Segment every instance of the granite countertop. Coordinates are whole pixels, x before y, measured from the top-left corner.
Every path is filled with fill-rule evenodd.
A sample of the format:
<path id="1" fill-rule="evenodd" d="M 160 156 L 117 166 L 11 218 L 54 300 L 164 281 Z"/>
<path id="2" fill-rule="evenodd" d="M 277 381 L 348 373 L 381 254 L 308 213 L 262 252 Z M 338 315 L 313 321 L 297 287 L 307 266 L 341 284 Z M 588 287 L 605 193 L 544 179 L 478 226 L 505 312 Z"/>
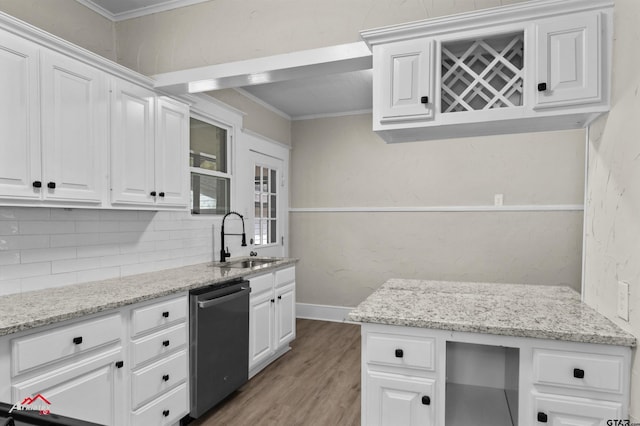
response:
<path id="1" fill-rule="evenodd" d="M 356 322 L 373 323 L 500 335 L 627 346 L 636 347 L 636 338 L 581 301 L 578 293 L 568 287 L 513 284 L 478 283 L 390 279 L 349 314 L 349 319 Z"/>
<path id="2" fill-rule="evenodd" d="M 206 263 L 124 277 L 9 295 L 0 296 L 0 336 L 104 311 L 225 281 L 230 279 L 248 276 L 266 272 L 296 263 L 298 259 L 290 258 L 278 258 L 273 263 L 247 268 L 229 268 L 220 263 Z M 230 259 L 227 263 L 242 259 Z"/>

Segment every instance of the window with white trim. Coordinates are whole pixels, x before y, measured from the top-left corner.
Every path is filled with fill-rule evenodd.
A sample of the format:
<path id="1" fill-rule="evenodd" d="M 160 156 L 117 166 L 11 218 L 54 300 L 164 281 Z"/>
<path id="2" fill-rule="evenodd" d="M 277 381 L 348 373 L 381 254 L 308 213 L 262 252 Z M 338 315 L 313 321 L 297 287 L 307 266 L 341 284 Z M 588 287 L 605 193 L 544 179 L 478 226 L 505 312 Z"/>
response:
<path id="1" fill-rule="evenodd" d="M 198 119 L 191 117 L 190 122 L 190 154 L 189 158 L 191 179 L 191 212 L 195 215 L 224 215 L 230 211 L 231 186 L 230 161 L 230 140 L 229 129 Z"/>
<path id="2" fill-rule="evenodd" d="M 277 242 L 277 207 L 278 199 L 277 170 L 257 164 L 256 163 L 254 177 L 254 206 L 255 210 L 254 231 L 254 243 L 256 246 L 274 244 Z"/>

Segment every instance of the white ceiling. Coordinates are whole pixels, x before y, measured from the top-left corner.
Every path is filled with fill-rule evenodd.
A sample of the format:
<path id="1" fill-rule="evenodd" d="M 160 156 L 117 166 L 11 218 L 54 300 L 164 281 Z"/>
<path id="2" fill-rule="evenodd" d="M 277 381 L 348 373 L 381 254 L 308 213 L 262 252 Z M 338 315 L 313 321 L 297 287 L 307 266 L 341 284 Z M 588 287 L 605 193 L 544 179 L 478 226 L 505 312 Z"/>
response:
<path id="1" fill-rule="evenodd" d="M 113 21 L 118 21 L 160 12 L 203 2 L 208 0 L 75 0 L 88 7 Z"/>
<path id="2" fill-rule="evenodd" d="M 281 81 L 267 84 L 247 86 L 242 88 L 243 91 L 284 113 L 288 118 L 296 120 L 357 113 L 370 111 L 372 107 L 372 70 L 363 70 L 352 72 L 326 75 L 322 76 Z"/>

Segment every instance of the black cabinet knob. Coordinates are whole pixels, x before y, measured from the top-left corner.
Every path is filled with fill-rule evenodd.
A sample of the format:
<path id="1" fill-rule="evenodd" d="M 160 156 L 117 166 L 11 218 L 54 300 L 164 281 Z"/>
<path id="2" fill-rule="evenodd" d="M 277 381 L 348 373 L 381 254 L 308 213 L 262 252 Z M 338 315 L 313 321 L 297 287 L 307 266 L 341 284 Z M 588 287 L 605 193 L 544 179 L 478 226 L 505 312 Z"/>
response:
<path id="1" fill-rule="evenodd" d="M 537 86 L 538 91 L 541 92 L 546 91 L 547 89 L 547 83 L 539 83 Z"/>
<path id="2" fill-rule="evenodd" d="M 158 195 L 161 197 L 165 197 L 165 193 L 164 192 L 160 192 Z"/>
<path id="3" fill-rule="evenodd" d="M 282 298 L 281 294 L 280 296 L 279 294 L 278 299 L 281 300 Z"/>
<path id="4" fill-rule="evenodd" d="M 167 318 L 169 317 L 169 313 L 168 311 L 164 311 L 162 314 L 162 317 Z"/>
<path id="5" fill-rule="evenodd" d="M 431 401 L 429 396 L 422 396 L 421 401 L 423 405 L 430 405 Z"/>
<path id="6" fill-rule="evenodd" d="M 47 185 L 48 188 L 51 189 L 55 189 L 56 187 L 56 183 L 54 182 L 48 182 Z"/>
<path id="7" fill-rule="evenodd" d="M 42 182 L 40 181 L 34 181 L 32 184 L 34 188 L 41 188 L 42 186 Z"/>
<path id="8" fill-rule="evenodd" d="M 271 301 L 270 299 L 271 303 L 275 303 L 275 299 L 271 299 Z"/>
<path id="9" fill-rule="evenodd" d="M 74 337 L 73 339 L 73 343 L 77 345 L 82 343 L 83 342 L 83 338 L 80 336 L 78 337 Z"/>
<path id="10" fill-rule="evenodd" d="M 422 96 L 420 101 L 421 101 L 422 104 L 426 104 L 429 103 L 429 99 L 428 96 Z"/>
<path id="11" fill-rule="evenodd" d="M 170 341 L 168 340 L 164 340 L 162 343 L 162 344 L 164 347 L 168 347 L 170 345 Z"/>
<path id="12" fill-rule="evenodd" d="M 171 377 L 167 374 L 166 374 L 162 376 L 163 381 L 169 381 L 169 377 Z"/>
<path id="13" fill-rule="evenodd" d="M 546 414 L 542 412 L 538 412 L 537 415 L 537 421 L 541 423 L 547 423 L 548 419 L 547 415 Z"/>
<path id="14" fill-rule="evenodd" d="M 155 197 L 156 195 L 156 191 L 152 191 L 151 190 L 150 195 Z"/>
<path id="15" fill-rule="evenodd" d="M 403 350 L 401 349 L 396 349 L 395 352 L 395 357 L 400 358 L 402 358 L 404 354 L 403 355 Z"/>
<path id="16" fill-rule="evenodd" d="M 124 366 L 124 362 L 122 361 L 117 361 L 115 364 L 116 367 L 118 368 L 122 368 Z"/>
<path id="17" fill-rule="evenodd" d="M 573 377 L 576 378 L 580 379 L 584 379 L 585 375 L 585 374 L 584 370 L 578 368 L 574 368 L 573 373 Z"/>
<path id="18" fill-rule="evenodd" d="M 164 417 L 168 417 L 170 413 L 170 410 L 164 410 L 162 413 Z"/>

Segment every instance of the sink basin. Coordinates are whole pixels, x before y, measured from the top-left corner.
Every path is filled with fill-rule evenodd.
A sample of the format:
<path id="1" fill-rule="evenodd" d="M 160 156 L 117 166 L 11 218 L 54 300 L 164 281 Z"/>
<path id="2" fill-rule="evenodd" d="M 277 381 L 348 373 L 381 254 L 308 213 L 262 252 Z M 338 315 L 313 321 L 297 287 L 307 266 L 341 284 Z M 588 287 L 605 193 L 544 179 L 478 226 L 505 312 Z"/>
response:
<path id="1" fill-rule="evenodd" d="M 220 265 L 224 267 L 235 268 L 249 268 L 266 265 L 277 261 L 273 259 L 248 259 L 246 260 L 241 260 L 229 262 L 225 264 Z"/>

